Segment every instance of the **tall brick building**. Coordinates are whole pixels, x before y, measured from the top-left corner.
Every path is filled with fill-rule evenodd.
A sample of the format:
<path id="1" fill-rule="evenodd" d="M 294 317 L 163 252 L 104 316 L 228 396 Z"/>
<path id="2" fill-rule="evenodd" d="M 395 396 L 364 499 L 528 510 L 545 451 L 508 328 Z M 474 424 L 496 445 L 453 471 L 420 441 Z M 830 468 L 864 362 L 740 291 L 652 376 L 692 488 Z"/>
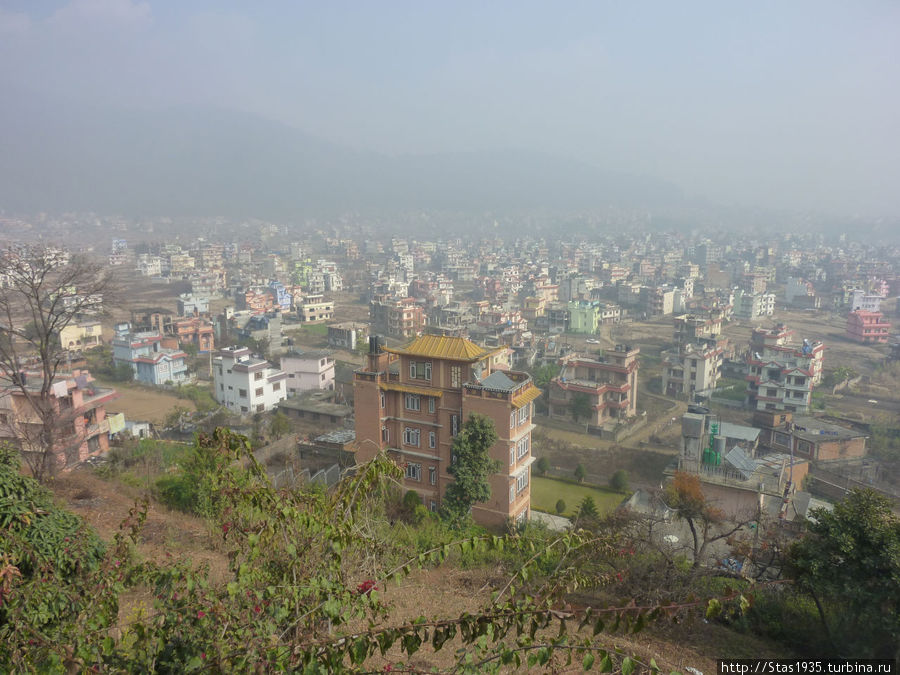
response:
<path id="1" fill-rule="evenodd" d="M 423 335 L 399 350 L 382 347 L 380 340 L 372 335 L 366 366 L 355 373 L 354 384 L 357 454 L 359 461 L 367 461 L 384 450 L 405 469 L 404 487 L 419 493 L 427 507 L 434 511 L 439 507 L 447 486 L 453 479 L 449 472 L 453 439 L 471 413 L 483 414 L 493 421 L 498 437 L 489 452 L 502 468 L 490 477 L 491 499 L 473 507 L 473 516 L 477 523 L 489 526 L 502 526 L 508 521 L 521 522 L 528 518 L 530 506 L 530 467 L 534 459 L 531 452 L 533 402 L 541 393 L 527 373 L 498 369 L 505 348 L 484 348 L 464 338 Z"/>

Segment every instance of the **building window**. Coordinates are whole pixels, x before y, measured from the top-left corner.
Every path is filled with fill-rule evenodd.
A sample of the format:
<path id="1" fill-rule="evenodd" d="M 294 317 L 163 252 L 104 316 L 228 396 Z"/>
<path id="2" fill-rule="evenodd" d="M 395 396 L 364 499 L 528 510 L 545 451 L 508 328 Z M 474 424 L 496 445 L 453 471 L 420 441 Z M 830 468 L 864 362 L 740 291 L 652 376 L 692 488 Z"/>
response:
<path id="1" fill-rule="evenodd" d="M 224 384 L 222 383 L 220 383 L 219 386 L 220 391 L 224 391 Z"/>
<path id="2" fill-rule="evenodd" d="M 238 392 L 239 397 L 246 398 L 247 398 L 247 390 L 243 389 L 239 389 Z"/>
<path id="3" fill-rule="evenodd" d="M 420 410 L 420 396 L 412 394 L 406 394 L 405 399 L 405 405 L 407 410 L 418 411 Z"/>
<path id="4" fill-rule="evenodd" d="M 258 404 L 256 408 L 257 412 L 264 412 L 265 410 L 265 405 L 263 404 Z"/>
<path id="5" fill-rule="evenodd" d="M 514 411 L 510 413 L 510 429 L 511 429 L 515 428 L 517 416 L 515 411 Z"/>
<path id="6" fill-rule="evenodd" d="M 451 378 L 451 387 L 457 388 L 461 386 L 461 366 L 451 366 L 450 370 Z"/>
<path id="7" fill-rule="evenodd" d="M 408 445 L 418 447 L 420 446 L 420 430 L 408 427 L 404 428 L 404 436 L 403 441 L 405 445 Z"/>
<path id="8" fill-rule="evenodd" d="M 431 485 L 436 485 L 436 468 L 432 466 L 433 467 L 429 467 L 429 481 Z"/>
<path id="9" fill-rule="evenodd" d="M 516 493 L 516 486 L 514 485 L 510 485 L 509 490 L 509 503 L 511 504 L 515 501 Z"/>
<path id="10" fill-rule="evenodd" d="M 789 447 L 791 442 L 791 435 L 776 431 L 774 434 L 773 442 L 777 445 L 785 447 Z"/>
<path id="11" fill-rule="evenodd" d="M 410 362 L 410 378 L 415 379 L 431 380 L 431 372 L 432 366 L 431 362 L 414 362 Z"/>
<path id="12" fill-rule="evenodd" d="M 380 406 L 383 410 L 385 407 L 385 395 L 384 391 L 380 391 Z"/>
<path id="13" fill-rule="evenodd" d="M 258 372 L 254 373 L 254 380 L 257 381 L 262 379 L 263 377 L 263 373 L 261 372 Z"/>
<path id="14" fill-rule="evenodd" d="M 275 383 L 273 383 L 272 388 L 273 391 L 280 391 L 281 387 L 280 381 Z"/>
<path id="15" fill-rule="evenodd" d="M 510 454 L 510 466 L 514 465 L 516 460 L 516 447 L 515 445 L 511 445 L 509 450 Z"/>
<path id="16" fill-rule="evenodd" d="M 381 431 L 382 439 L 383 442 L 389 442 L 390 438 L 389 428 L 383 426 Z"/>
<path id="17" fill-rule="evenodd" d="M 430 413 L 434 413 L 435 411 L 435 398 L 433 397 L 429 397 L 428 400 L 428 412 Z"/>
<path id="18" fill-rule="evenodd" d="M 530 445 L 530 436 L 526 436 L 518 441 L 517 446 L 517 459 L 521 459 L 523 457 L 528 454 Z"/>
<path id="19" fill-rule="evenodd" d="M 526 422 L 528 418 L 528 406 L 524 406 L 519 409 L 519 424 L 522 424 Z"/>
<path id="20" fill-rule="evenodd" d="M 459 432 L 459 419 L 458 415 L 453 414 L 455 415 L 451 415 L 451 436 L 455 437 Z"/>
<path id="21" fill-rule="evenodd" d="M 421 464 L 415 463 L 407 463 L 406 467 L 405 478 L 417 481 L 421 481 Z"/>
<path id="22" fill-rule="evenodd" d="M 262 387 L 255 389 L 255 395 L 256 397 L 263 396 L 263 393 L 264 391 Z"/>
<path id="23" fill-rule="evenodd" d="M 529 481 L 530 468 L 525 469 L 516 479 L 516 490 L 517 494 L 523 491 L 528 487 Z"/>
<path id="24" fill-rule="evenodd" d="M 429 432 L 429 447 L 433 449 L 434 448 L 436 447 L 436 435 L 434 431 L 430 431 L 432 432 Z"/>

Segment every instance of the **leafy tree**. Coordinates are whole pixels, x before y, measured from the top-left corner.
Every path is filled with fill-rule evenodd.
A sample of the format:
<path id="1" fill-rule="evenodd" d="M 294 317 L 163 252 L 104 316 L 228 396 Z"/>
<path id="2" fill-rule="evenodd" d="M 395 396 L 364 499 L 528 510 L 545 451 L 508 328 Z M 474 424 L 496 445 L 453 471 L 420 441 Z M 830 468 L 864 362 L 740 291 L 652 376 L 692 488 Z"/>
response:
<path id="1" fill-rule="evenodd" d="M 193 359 L 197 357 L 199 353 L 199 348 L 197 344 L 191 341 L 192 342 L 185 342 L 179 343 L 179 348 L 186 353 L 189 357 Z"/>
<path id="2" fill-rule="evenodd" d="M 424 505 L 423 504 L 421 497 L 415 490 L 408 490 L 403 497 L 403 504 L 404 508 L 411 512 L 415 511 L 416 507 Z"/>
<path id="3" fill-rule="evenodd" d="M 275 412 L 270 421 L 269 430 L 272 436 L 277 439 L 282 437 L 291 432 L 292 428 L 291 422 L 285 413 L 279 410 L 280 411 Z"/>
<path id="4" fill-rule="evenodd" d="M 184 416 L 189 412 L 188 409 L 182 406 L 174 406 L 166 416 L 164 422 L 165 426 L 168 428 L 180 427 L 182 423 Z"/>
<path id="5" fill-rule="evenodd" d="M 552 379 L 558 375 L 560 370 L 559 366 L 552 364 L 548 364 L 536 368 L 533 373 L 533 379 L 536 386 L 542 390 L 546 391 Z"/>
<path id="6" fill-rule="evenodd" d="M 546 456 L 539 457 L 535 465 L 535 467 L 538 474 L 543 476 L 547 473 L 550 467 L 549 461 Z"/>
<path id="7" fill-rule="evenodd" d="M 599 513 L 595 502 L 592 496 L 588 495 L 581 500 L 578 509 L 578 522 L 591 522 L 596 521 L 599 517 Z"/>
<path id="8" fill-rule="evenodd" d="M 579 483 L 583 482 L 586 476 L 586 470 L 583 464 L 579 463 L 576 467 L 574 471 L 575 478 L 577 479 Z"/>
<path id="9" fill-rule="evenodd" d="M 67 259 L 58 251 L 36 246 L 10 248 L 0 254 L 0 270 L 5 276 L 5 282 L 0 289 L 0 393 L 15 391 L 28 405 L 37 419 L 37 424 L 12 422 L 11 427 L 24 453 L 25 460 L 34 477 L 41 482 L 52 476 L 69 451 L 82 445 L 85 437 L 75 431 L 73 413 L 61 414 L 59 401 L 52 391 L 60 367 L 66 363 L 67 353 L 60 345 L 59 334 L 86 314 L 98 314 L 104 301 L 109 302 L 108 293 L 112 286 L 112 273 L 108 267 L 75 257 Z M 28 372 L 25 378 L 18 376 L 27 370 L 26 363 L 35 356 L 37 360 L 37 372 Z"/>
<path id="10" fill-rule="evenodd" d="M 488 477 L 498 469 L 497 462 L 490 458 L 490 449 L 498 438 L 492 421 L 486 416 L 473 413 L 462 426 L 458 435 L 454 438 L 451 450 L 452 460 L 448 471 L 455 479 L 447 488 L 442 506 L 445 516 L 452 522 L 461 523 L 468 517 L 472 506 L 476 503 L 487 501 L 492 496 Z"/>
<path id="11" fill-rule="evenodd" d="M 613 474 L 610 480 L 609 484 L 612 489 L 621 492 L 627 492 L 629 487 L 628 476 L 627 471 L 620 469 Z"/>
<path id="12" fill-rule="evenodd" d="M 895 658 L 900 651 L 900 520 L 892 511 L 892 504 L 884 497 L 869 489 L 856 489 L 834 506 L 834 510 L 818 509 L 812 511 L 806 535 L 789 548 L 787 574 L 795 579 L 796 584 L 814 600 L 824 629 L 836 651 L 835 655 L 845 656 Z"/>
<path id="13" fill-rule="evenodd" d="M 728 538 L 747 524 L 748 520 L 728 524 L 724 513 L 710 504 L 703 493 L 698 475 L 682 472 L 677 472 L 665 491 L 665 504 L 676 513 L 676 517 L 686 522 L 691 532 L 693 543 L 693 567 L 698 568 L 705 555 L 708 546 L 715 541 Z"/>
<path id="14" fill-rule="evenodd" d="M 586 419 L 590 417 L 593 411 L 589 397 L 585 393 L 579 392 L 572 397 L 570 404 L 570 411 L 575 421 L 577 422 L 582 419 Z"/>
<path id="15" fill-rule="evenodd" d="M 127 363 L 120 363 L 112 366 L 110 373 L 110 377 L 113 381 L 126 383 L 128 382 L 132 382 L 134 378 L 134 371 L 131 365 Z"/>
<path id="16" fill-rule="evenodd" d="M 555 505 L 555 510 L 557 514 L 561 515 L 566 509 L 566 502 L 562 499 L 558 499 Z"/>

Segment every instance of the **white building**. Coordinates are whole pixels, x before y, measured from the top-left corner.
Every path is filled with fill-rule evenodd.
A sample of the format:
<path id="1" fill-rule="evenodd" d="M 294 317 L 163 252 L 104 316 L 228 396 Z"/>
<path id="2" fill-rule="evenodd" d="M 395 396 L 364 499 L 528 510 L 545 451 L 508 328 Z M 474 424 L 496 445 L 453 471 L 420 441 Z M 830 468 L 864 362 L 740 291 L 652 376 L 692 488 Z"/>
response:
<path id="1" fill-rule="evenodd" d="M 243 414 L 271 411 L 278 403 L 287 397 L 286 387 L 287 373 L 275 368 L 267 361 L 252 356 L 249 348 L 233 346 L 220 350 L 214 360 L 214 383 L 216 400 L 233 412 Z"/>
<path id="2" fill-rule="evenodd" d="M 868 312 L 879 312 L 881 303 L 884 298 L 880 295 L 874 294 L 868 294 L 863 290 L 859 289 L 855 289 L 851 292 L 850 307 L 850 311 L 853 312 L 861 310 Z"/>
<path id="3" fill-rule="evenodd" d="M 331 351 L 307 351 L 306 352 L 294 351 L 289 352 L 281 357 L 281 368 L 287 375 L 287 395 L 292 396 L 304 391 L 319 389 L 324 390 L 334 390 L 335 362 Z"/>

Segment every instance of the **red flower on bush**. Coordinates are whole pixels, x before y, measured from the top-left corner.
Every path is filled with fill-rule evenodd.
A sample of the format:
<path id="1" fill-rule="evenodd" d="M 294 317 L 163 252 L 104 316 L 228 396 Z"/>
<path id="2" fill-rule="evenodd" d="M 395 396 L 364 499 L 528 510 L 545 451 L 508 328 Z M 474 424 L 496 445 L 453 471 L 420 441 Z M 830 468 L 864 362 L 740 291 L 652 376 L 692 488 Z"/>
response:
<path id="1" fill-rule="evenodd" d="M 367 595 L 373 590 L 378 590 L 378 589 L 374 580 L 369 579 L 364 581 L 358 585 L 356 590 L 357 594 L 363 595 Z"/>
<path id="2" fill-rule="evenodd" d="M 197 617 L 199 618 L 203 618 L 207 615 L 206 614 L 204 611 L 200 610 L 197 613 Z"/>

